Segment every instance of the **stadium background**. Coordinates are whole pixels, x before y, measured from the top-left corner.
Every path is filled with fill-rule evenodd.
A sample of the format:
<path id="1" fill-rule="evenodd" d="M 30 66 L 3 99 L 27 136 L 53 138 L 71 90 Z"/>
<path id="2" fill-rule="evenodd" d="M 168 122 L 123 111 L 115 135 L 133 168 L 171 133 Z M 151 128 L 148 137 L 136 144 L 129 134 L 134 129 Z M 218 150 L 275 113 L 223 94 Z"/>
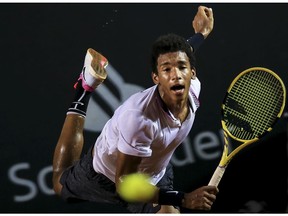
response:
<path id="1" fill-rule="evenodd" d="M 99 131 L 95 124 L 101 126 L 119 104 L 133 92 L 151 86 L 149 61 L 150 45 L 159 35 L 174 32 L 188 38 L 194 33 L 191 24 L 199 3 L 56 3 L 0 3 L 0 10 L 0 60 L 1 64 L 0 147 L 1 160 L 0 179 L 1 213 L 69 213 L 74 212 L 117 213 L 125 210 L 110 205 L 93 203 L 67 204 L 54 194 L 51 183 L 51 169 L 53 152 L 64 120 L 66 111 L 73 97 L 73 85 L 81 70 L 87 47 L 92 47 L 101 52 L 110 60 L 109 79 L 105 85 L 109 95 L 93 97 L 93 104 L 89 105 L 89 112 L 98 111 L 101 117 L 92 124 L 86 127 L 86 141 L 92 144 Z M 222 149 L 222 140 L 220 120 L 220 104 L 227 88 L 234 77 L 246 68 L 257 66 L 266 67 L 278 73 L 287 85 L 288 55 L 288 15 L 288 3 L 204 3 L 213 8 L 215 20 L 214 30 L 197 53 L 197 67 L 198 77 L 202 81 L 201 104 L 194 126 L 187 141 L 178 149 L 173 158 L 175 169 L 175 187 L 180 190 L 188 191 L 207 183 L 219 161 Z M 245 151 L 231 162 L 219 186 L 220 191 L 211 213 L 263 212 L 278 213 L 287 212 L 287 119 L 281 118 L 272 132 L 266 139 Z"/>

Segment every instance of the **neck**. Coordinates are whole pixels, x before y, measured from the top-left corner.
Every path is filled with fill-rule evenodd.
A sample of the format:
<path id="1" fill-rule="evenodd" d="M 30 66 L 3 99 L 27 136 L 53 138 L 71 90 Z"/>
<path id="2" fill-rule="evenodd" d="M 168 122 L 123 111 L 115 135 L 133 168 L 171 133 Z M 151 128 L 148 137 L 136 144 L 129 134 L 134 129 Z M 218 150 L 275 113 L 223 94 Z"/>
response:
<path id="1" fill-rule="evenodd" d="M 178 119 L 182 122 L 184 122 L 187 117 L 189 113 L 189 109 L 187 101 L 186 102 L 170 106 L 169 105 L 167 106 L 170 111 L 174 116 L 174 117 Z"/>
<path id="2" fill-rule="evenodd" d="M 189 113 L 189 105 L 188 98 L 180 101 L 172 102 L 174 101 L 165 100 L 165 97 L 163 97 L 159 94 L 160 97 L 162 101 L 164 106 L 172 113 L 174 117 L 178 119 L 182 122 L 186 119 Z"/>

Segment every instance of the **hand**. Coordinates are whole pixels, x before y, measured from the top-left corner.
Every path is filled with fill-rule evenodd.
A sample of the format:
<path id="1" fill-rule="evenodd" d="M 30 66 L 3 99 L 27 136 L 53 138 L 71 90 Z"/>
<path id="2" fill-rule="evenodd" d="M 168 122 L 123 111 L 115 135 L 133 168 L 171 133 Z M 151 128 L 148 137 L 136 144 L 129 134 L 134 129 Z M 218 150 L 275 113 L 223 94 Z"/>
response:
<path id="1" fill-rule="evenodd" d="M 195 210 L 210 210 L 212 205 L 216 199 L 216 194 L 219 192 L 217 187 L 213 186 L 203 186 L 189 193 L 186 193 L 184 196 L 183 202 L 182 203 L 182 207 Z"/>
<path id="2" fill-rule="evenodd" d="M 204 6 L 199 6 L 198 9 L 197 13 L 195 16 L 193 22 L 192 20 L 192 25 L 194 29 L 195 33 L 201 33 L 204 37 L 206 39 L 213 29 L 214 25 L 214 20 L 212 8 L 208 8 Z"/>

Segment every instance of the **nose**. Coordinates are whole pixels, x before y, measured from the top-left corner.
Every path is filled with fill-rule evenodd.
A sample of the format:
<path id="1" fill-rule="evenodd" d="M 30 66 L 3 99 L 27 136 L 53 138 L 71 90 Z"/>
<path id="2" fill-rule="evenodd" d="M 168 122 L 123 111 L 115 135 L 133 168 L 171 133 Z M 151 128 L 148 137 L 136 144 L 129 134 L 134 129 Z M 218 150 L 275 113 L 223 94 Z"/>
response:
<path id="1" fill-rule="evenodd" d="M 171 76 L 172 80 L 178 80 L 182 78 L 181 74 L 182 76 L 182 74 L 180 70 L 178 68 L 174 67 L 171 72 Z"/>

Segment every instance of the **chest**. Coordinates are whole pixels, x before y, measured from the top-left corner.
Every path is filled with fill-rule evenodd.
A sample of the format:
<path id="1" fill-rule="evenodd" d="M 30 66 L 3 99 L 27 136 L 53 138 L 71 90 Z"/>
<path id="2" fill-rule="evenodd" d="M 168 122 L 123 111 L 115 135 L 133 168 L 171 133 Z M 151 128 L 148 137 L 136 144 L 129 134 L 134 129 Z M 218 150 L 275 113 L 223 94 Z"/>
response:
<path id="1" fill-rule="evenodd" d="M 192 127 L 194 120 L 194 116 L 193 114 L 190 118 L 181 123 L 179 120 L 173 120 L 173 119 L 158 121 L 157 124 L 157 129 L 155 134 L 155 138 L 151 146 L 152 151 L 174 151 L 185 139 L 188 135 Z"/>

